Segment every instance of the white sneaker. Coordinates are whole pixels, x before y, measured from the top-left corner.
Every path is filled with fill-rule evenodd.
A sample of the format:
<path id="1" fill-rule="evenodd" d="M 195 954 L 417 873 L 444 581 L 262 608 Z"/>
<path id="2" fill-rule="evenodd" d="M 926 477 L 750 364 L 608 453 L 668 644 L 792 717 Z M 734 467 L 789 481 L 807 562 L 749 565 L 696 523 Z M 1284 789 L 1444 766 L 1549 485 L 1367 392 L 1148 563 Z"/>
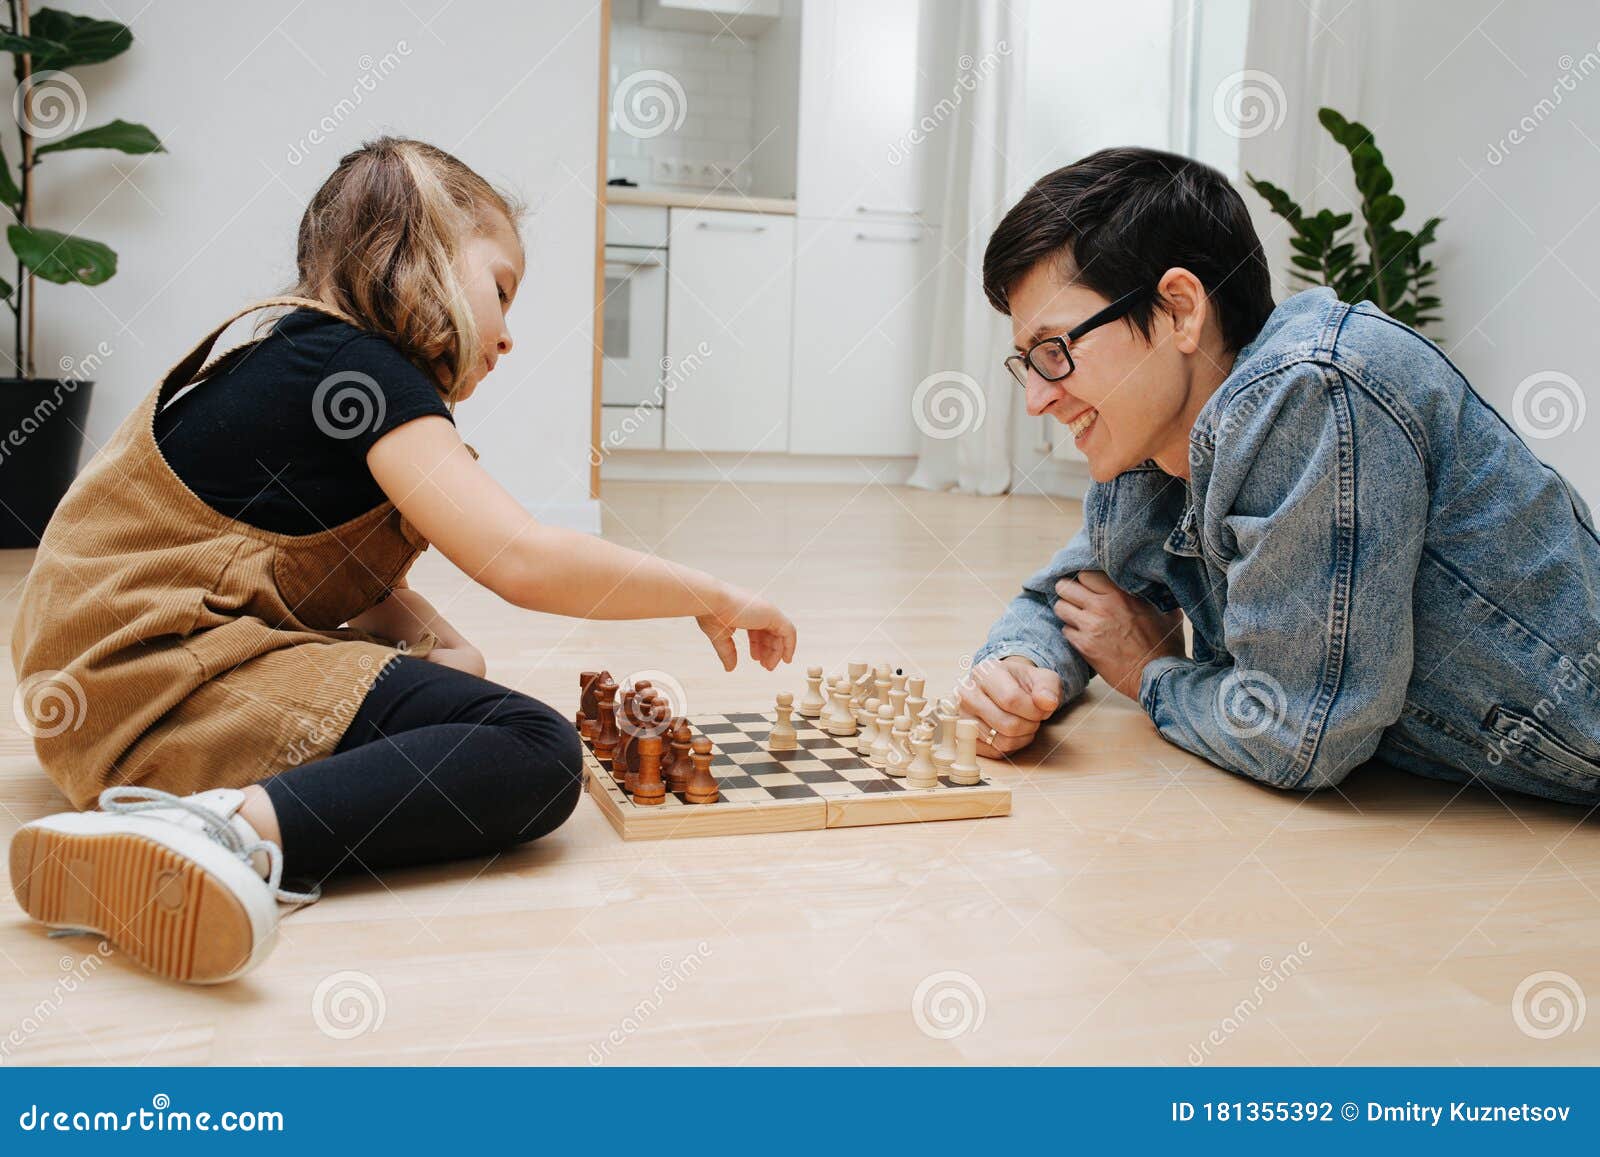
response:
<path id="1" fill-rule="evenodd" d="M 19 904 L 31 917 L 53 928 L 98 933 L 157 974 L 192 983 L 216 983 L 238 977 L 266 958 L 276 942 L 279 902 L 298 904 L 316 901 L 321 890 L 303 894 L 281 889 L 282 853 L 276 844 L 263 840 L 238 812 L 246 796 L 239 789 L 216 789 L 183 797 L 150 788 L 121 785 L 100 793 L 101 811 L 57 813 L 26 824 L 14 835 L 10 847 L 10 879 Z"/>

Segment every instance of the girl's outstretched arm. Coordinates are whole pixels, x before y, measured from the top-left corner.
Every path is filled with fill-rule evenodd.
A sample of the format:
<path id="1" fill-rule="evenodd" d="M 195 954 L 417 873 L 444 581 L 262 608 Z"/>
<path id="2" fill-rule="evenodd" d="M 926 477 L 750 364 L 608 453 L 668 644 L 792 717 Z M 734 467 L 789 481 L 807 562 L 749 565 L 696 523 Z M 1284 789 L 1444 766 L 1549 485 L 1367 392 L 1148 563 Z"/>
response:
<path id="1" fill-rule="evenodd" d="M 432 415 L 403 424 L 376 441 L 366 459 L 375 480 L 410 522 L 459 569 L 512 604 L 528 609 L 590 619 L 693 617 L 709 638 L 727 670 L 736 663 L 735 630 L 747 631 L 751 657 L 768 669 L 794 658 L 795 626 L 771 602 L 698 571 L 582 533 L 538 523 L 469 453 L 450 420 Z"/>

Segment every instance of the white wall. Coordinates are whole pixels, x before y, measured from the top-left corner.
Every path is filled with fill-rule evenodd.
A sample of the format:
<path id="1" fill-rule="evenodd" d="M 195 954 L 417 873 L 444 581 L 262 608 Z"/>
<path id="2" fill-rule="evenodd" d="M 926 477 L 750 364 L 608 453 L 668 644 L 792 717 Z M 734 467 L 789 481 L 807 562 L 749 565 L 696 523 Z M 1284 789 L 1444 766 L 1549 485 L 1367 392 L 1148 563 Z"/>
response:
<path id="1" fill-rule="evenodd" d="M 113 350 L 99 368 L 88 436 L 100 443 L 190 344 L 233 309 L 286 283 L 293 273 L 295 230 L 305 202 L 344 153 L 380 130 L 423 138 L 451 152 L 528 203 L 526 279 L 511 313 L 515 350 L 456 417 L 485 463 L 530 509 L 550 520 L 597 530 L 599 513 L 588 497 L 599 26 L 598 0 L 542 0 L 537 5 L 458 0 L 443 8 L 365 0 L 328 0 L 301 7 L 180 0 L 64 0 L 64 9 L 131 24 L 136 42 L 124 57 L 76 71 L 87 98 L 86 128 L 119 117 L 150 125 L 170 151 L 142 159 L 98 150 L 47 157 L 40 169 L 35 221 L 104 241 L 119 253 L 119 274 L 97 289 L 40 284 L 36 365 L 41 375 L 56 372 L 60 357 L 84 358 L 104 340 Z M 7 156 L 16 164 L 15 135 L 6 138 Z M 248 336 L 243 322 L 221 344 Z"/>
<path id="2" fill-rule="evenodd" d="M 1565 474 L 1590 505 L 1600 504 L 1600 456 L 1593 451 L 1600 428 L 1600 376 L 1594 336 L 1600 325 L 1600 47 L 1600 25 L 1593 0 L 1543 0 L 1531 5 L 1500 5 L 1491 0 L 1408 0 L 1403 4 L 1356 0 L 1325 26 L 1311 50 L 1347 51 L 1359 61 L 1359 74 L 1345 112 L 1370 126 L 1408 208 L 1401 224 L 1414 226 L 1433 214 L 1444 217 L 1432 254 L 1440 272 L 1437 294 L 1443 301 L 1443 324 L 1432 332 L 1477 390 L 1519 429 L 1560 432 L 1527 440 L 1536 453 Z M 1301 189 L 1290 190 L 1318 207 L 1349 208 L 1348 163 L 1339 149 L 1336 168 L 1312 199 Z M 1550 381 L 1552 407 L 1546 414 L 1513 405 L 1519 384 L 1539 375 L 1567 375 Z M 1265 59 L 1253 50 L 1249 66 L 1291 77 L 1297 65 Z M 1320 135 L 1313 109 L 1299 110 L 1290 104 L 1287 118 Z M 1257 227 L 1269 229 L 1273 219 L 1263 212 Z"/>

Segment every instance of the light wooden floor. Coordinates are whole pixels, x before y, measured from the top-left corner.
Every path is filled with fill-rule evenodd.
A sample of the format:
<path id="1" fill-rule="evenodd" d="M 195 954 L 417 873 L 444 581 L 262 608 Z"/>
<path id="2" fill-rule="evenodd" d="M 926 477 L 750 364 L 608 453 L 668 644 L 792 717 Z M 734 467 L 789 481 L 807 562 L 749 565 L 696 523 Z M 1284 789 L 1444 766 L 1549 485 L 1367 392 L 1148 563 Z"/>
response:
<path id="1" fill-rule="evenodd" d="M 1600 999 L 1600 826 L 1577 809 L 1456 789 L 1369 766 L 1339 794 L 1302 798 L 1252 786 L 1162 742 L 1135 704 L 1097 686 L 1024 759 L 992 769 L 1015 789 L 1014 815 L 994 820 L 624 845 L 586 798 L 571 823 L 543 842 L 497 859 L 346 881 L 284 924 L 277 952 L 249 978 L 215 990 L 164 984 L 113 957 L 96 968 L 92 939 L 46 939 L 0 888 L 0 1061 L 23 1063 L 1132 1063 L 1563 1063 L 1600 1060 L 1600 1008 L 1579 1028 L 1538 1040 L 1518 1028 L 1512 1004 L 1519 983 L 1546 971 Z M 1017 583 L 1076 528 L 1078 507 L 1036 498 L 974 499 L 868 486 L 608 485 L 606 533 L 768 591 L 801 627 L 798 665 L 893 657 L 947 687 Z M 579 624 L 506 609 L 430 553 L 413 578 L 490 655 L 490 675 L 571 711 L 579 668 L 667 669 L 686 684 L 694 710 L 756 709 L 803 683 L 797 670 L 722 672 L 692 624 Z M 9 716 L 0 712 L 0 835 L 62 805 Z M 27 553 L 0 553 L 0 626 L 7 637 Z M 920 984 L 932 1006 L 923 1031 L 912 1008 Z"/>

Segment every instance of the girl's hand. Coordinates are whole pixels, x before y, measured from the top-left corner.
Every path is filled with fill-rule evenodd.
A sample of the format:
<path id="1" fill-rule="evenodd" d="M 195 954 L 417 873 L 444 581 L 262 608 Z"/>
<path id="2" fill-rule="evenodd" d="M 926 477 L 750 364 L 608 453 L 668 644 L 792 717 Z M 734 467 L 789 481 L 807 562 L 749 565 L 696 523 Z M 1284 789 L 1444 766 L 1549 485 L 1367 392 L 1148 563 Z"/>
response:
<path id="1" fill-rule="evenodd" d="M 1158 657 L 1185 655 L 1182 611 L 1163 613 L 1142 599 L 1122 591 L 1102 572 L 1084 571 L 1075 579 L 1062 579 L 1057 585 L 1058 600 L 1053 609 L 1063 625 L 1062 634 L 1091 667 L 1113 688 L 1137 700 L 1144 666 Z"/>
<path id="2" fill-rule="evenodd" d="M 453 646 L 435 646 L 424 657 L 427 661 L 436 663 L 472 674 L 481 678 L 486 676 L 486 661 L 482 652 L 474 646 L 464 643 Z"/>
<path id="3" fill-rule="evenodd" d="M 733 671 L 737 662 L 737 650 L 733 636 L 736 630 L 743 629 L 748 633 L 750 657 L 770 672 L 780 663 L 792 661 L 796 644 L 796 629 L 790 620 L 773 604 L 758 596 L 735 587 L 726 587 L 717 610 L 696 617 L 696 622 L 709 639 L 727 671 Z"/>

